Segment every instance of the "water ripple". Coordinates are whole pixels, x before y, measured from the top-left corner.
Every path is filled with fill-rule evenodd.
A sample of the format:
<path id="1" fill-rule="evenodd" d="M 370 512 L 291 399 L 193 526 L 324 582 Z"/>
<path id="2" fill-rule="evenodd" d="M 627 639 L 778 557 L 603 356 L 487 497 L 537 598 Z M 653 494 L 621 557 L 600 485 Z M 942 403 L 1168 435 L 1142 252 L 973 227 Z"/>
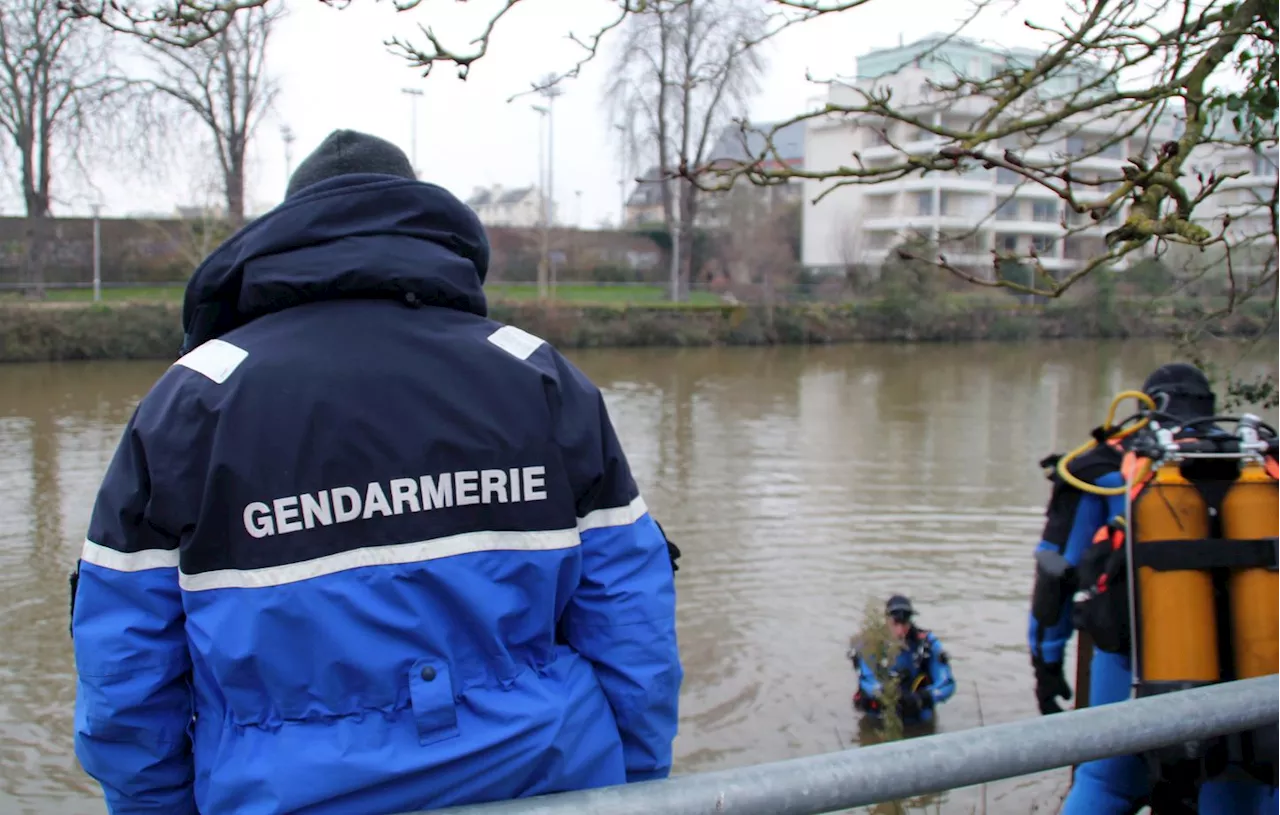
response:
<path id="1" fill-rule="evenodd" d="M 691 773 L 830 751 L 859 743 L 859 728 L 849 704 L 854 678 L 844 651 L 867 606 L 899 591 L 910 596 L 952 657 L 959 690 L 940 712 L 939 730 L 951 731 L 1037 716 L 1025 641 L 1031 548 L 1040 531 L 1048 485 L 1034 462 L 1097 424 L 1117 383 L 1137 382 L 1169 352 L 1156 343 L 1070 345 L 600 351 L 571 354 L 602 390 L 646 500 L 685 554 L 677 577 L 679 633 L 686 672 L 675 772 Z M 74 563 L 99 481 L 134 405 L 165 366 L 155 363 L 13 366 L 0 369 L 0 643 L 0 813 L 75 815 L 103 810 L 96 787 L 79 769 L 70 750 L 74 670 L 67 630 L 67 571 Z M 1024 813 L 1062 793 L 1067 773 L 1060 771 L 987 785 L 987 812 Z M 977 811 L 979 791 L 973 788 L 917 800 L 912 808 L 952 813 Z M 1265 364 L 1274 369 L 1275 349 L 1264 349 Z"/>

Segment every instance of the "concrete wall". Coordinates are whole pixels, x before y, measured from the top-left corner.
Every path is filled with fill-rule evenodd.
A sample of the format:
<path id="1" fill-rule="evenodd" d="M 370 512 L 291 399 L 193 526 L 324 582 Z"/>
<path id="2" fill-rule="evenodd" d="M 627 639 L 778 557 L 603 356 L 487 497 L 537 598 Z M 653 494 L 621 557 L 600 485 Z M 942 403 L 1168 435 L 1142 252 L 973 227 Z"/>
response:
<path id="1" fill-rule="evenodd" d="M 216 224 L 175 220 L 102 219 L 100 223 L 101 245 L 101 276 L 104 283 L 180 282 L 186 280 L 200 262 L 227 233 Z M 579 275 L 586 280 L 600 267 L 625 267 L 639 274 L 659 268 L 661 252 L 649 238 L 622 232 L 555 229 L 550 232 L 550 248 L 563 280 Z M 64 218 L 50 219 L 44 279 L 48 283 L 91 283 L 94 257 L 92 219 Z M 540 253 L 541 241 L 539 230 L 493 227 L 486 229 L 491 245 L 491 267 L 488 280 L 533 279 Z M 24 218 L 0 217 L 0 285 L 19 283 L 27 252 L 28 224 Z"/>

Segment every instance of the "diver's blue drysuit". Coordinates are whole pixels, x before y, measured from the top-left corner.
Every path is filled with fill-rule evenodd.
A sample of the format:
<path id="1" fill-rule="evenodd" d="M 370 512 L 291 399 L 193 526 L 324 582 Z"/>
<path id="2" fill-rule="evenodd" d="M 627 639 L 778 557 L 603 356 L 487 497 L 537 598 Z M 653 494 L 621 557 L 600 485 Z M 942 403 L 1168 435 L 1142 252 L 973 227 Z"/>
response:
<path id="1" fill-rule="evenodd" d="M 1073 784 L 1059 815 L 1121 815 L 1136 812 L 1152 793 L 1148 766 L 1140 754 L 1087 762 L 1077 767 Z M 1105 496 L 1086 493 L 1062 481 L 1055 472 L 1053 493 L 1046 511 L 1046 522 L 1038 548 L 1061 553 L 1073 567 L 1078 565 L 1099 530 L 1113 517 L 1125 515 L 1125 495 Z M 1029 616 L 1029 643 L 1036 679 L 1041 713 L 1062 712 L 1053 697 L 1071 698 L 1062 670 L 1064 648 L 1073 631 L 1071 608 L 1072 597 L 1062 596 L 1055 621 L 1047 625 L 1038 620 L 1034 610 Z M 1217 780 L 1204 782 L 1199 793 L 1199 812 L 1203 815 L 1277 812 L 1277 788 L 1257 783 Z M 1125 701 L 1130 697 L 1131 671 L 1129 655 L 1093 648 L 1090 670 L 1089 707 Z M 1072 461 L 1068 471 L 1081 481 L 1103 487 L 1117 487 L 1125 483 L 1120 472 L 1122 453 L 1110 447 L 1099 446 Z M 1040 594 L 1045 580 L 1038 575 L 1036 593 Z"/>
<path id="2" fill-rule="evenodd" d="M 905 724 L 932 721 L 935 705 L 947 701 L 955 692 L 955 682 L 948 657 L 939 640 L 932 632 L 912 626 L 907 633 L 907 646 L 900 651 L 889 673 L 903 683 L 903 693 L 899 703 L 899 714 Z M 854 708 L 874 716 L 880 716 L 879 700 L 883 686 L 859 649 L 851 649 L 849 656 L 858 673 L 859 683 L 858 690 L 854 697 Z"/>

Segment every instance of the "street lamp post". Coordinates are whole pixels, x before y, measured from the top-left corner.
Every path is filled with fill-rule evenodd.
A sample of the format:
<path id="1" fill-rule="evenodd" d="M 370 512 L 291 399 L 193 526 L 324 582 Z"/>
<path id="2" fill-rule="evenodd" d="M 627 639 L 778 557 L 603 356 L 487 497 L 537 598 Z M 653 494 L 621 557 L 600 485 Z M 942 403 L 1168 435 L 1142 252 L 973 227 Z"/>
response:
<path id="1" fill-rule="evenodd" d="M 556 202 L 554 192 L 554 102 L 556 98 L 563 94 L 563 90 L 558 84 L 554 84 L 554 79 L 553 75 L 546 75 L 541 82 L 543 86 L 539 93 L 547 99 L 546 115 L 547 121 L 547 219 L 549 223 L 556 220 L 555 211 Z M 556 282 L 556 272 L 554 264 L 550 262 L 548 247 L 548 269 L 551 293 L 554 297 Z"/>
<path id="2" fill-rule="evenodd" d="M 281 132 L 284 148 L 286 167 L 286 187 L 292 175 L 292 145 L 296 138 L 290 126 L 284 124 L 281 128 Z"/>
<path id="3" fill-rule="evenodd" d="M 547 294 L 547 285 L 549 265 L 549 235 L 548 194 L 545 182 L 545 132 L 540 123 L 539 130 L 538 182 L 539 194 L 539 212 L 541 249 L 537 274 L 538 298 L 545 298 Z M 549 108 L 533 105 L 532 109 L 543 118 L 549 117 Z"/>
<path id="4" fill-rule="evenodd" d="M 415 176 L 419 174 L 417 158 L 417 125 L 418 99 L 423 96 L 423 90 L 414 88 L 402 88 L 401 91 L 411 97 L 411 134 L 410 138 L 411 156 L 411 160 L 413 165 Z"/>
<path id="5" fill-rule="evenodd" d="M 626 202 L 627 198 L 626 189 L 627 176 L 630 168 L 629 158 L 630 154 L 630 147 L 627 128 L 623 125 L 617 124 L 613 126 L 619 133 L 622 140 L 622 174 L 619 180 L 620 198 L 619 230 L 626 226 Z"/>

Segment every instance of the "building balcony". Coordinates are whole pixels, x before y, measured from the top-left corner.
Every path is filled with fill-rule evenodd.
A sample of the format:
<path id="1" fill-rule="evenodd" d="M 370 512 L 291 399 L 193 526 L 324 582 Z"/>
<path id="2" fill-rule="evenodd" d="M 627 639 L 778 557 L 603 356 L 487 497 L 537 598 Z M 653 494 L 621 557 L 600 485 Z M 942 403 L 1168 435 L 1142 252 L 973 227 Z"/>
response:
<path id="1" fill-rule="evenodd" d="M 975 269 L 993 267 L 995 260 L 989 249 L 979 252 L 972 249 L 949 251 L 944 246 L 940 253 L 945 257 L 948 264 L 962 268 Z M 1079 267 L 1085 260 L 1045 255 L 1038 258 L 1039 263 L 1045 268 L 1052 271 L 1067 271 Z M 897 248 L 896 244 L 892 246 L 865 249 L 860 252 L 859 262 L 870 265 L 880 265 L 890 259 L 890 253 Z M 1026 252 L 1020 252 L 1021 256 Z"/>

